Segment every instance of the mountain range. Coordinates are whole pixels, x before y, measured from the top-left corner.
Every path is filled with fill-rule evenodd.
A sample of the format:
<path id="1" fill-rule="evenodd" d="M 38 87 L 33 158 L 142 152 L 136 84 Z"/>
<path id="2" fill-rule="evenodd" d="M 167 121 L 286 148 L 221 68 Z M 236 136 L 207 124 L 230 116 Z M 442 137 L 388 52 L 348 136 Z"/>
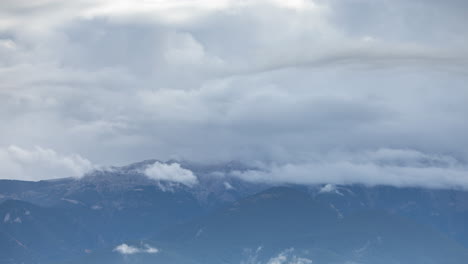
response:
<path id="1" fill-rule="evenodd" d="M 412 188 L 381 186 L 318 184 L 314 185 L 299 185 L 250 182 L 236 177 L 234 172 L 255 169 L 238 162 L 209 165 L 202 165 L 188 162 L 149 160 L 129 165 L 93 171 L 80 178 L 68 178 L 34 182 L 10 180 L 0 180 L 0 263 L 173 263 L 298 264 L 318 263 L 329 264 L 415 264 L 463 264 L 468 260 L 468 192 L 463 190 Z M 151 178 L 144 171 L 156 163 L 179 167 L 193 173 L 197 183 L 189 184 L 169 178 Z"/>

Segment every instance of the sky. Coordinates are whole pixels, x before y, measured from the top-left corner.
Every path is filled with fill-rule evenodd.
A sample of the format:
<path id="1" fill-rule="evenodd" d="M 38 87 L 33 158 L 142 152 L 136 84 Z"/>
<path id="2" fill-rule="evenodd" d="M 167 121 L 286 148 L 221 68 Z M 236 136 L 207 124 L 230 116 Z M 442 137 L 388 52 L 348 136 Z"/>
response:
<path id="1" fill-rule="evenodd" d="M 468 2 L 463 0 L 440 1 L 436 0 L 250 0 L 69 0 L 2 0 L 0 4 L 0 159 L 0 178 L 34 180 L 78 176 L 101 166 L 122 165 L 146 159 L 174 159 L 213 163 L 235 160 L 258 165 L 265 171 L 238 173 L 249 180 L 303 183 L 359 183 L 468 189 L 468 40 Z"/>

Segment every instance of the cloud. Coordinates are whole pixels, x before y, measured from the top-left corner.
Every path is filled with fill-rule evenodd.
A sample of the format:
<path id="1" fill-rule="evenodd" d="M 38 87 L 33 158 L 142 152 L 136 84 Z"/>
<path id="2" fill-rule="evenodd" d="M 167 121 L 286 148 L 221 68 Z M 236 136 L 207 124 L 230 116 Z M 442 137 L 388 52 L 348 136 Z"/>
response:
<path id="1" fill-rule="evenodd" d="M 455 188 L 468 189 L 468 166 L 449 156 L 437 156 L 429 155 L 413 150 L 389 149 L 378 149 L 380 150 L 357 153 L 337 153 L 306 162 L 301 163 L 269 164 L 259 170 L 252 170 L 233 173 L 244 180 L 305 184 L 318 184 L 329 183 L 320 191 L 327 192 L 335 190 L 333 184 L 348 184 L 387 185 L 406 187 L 449 188 Z"/>
<path id="2" fill-rule="evenodd" d="M 37 144 L 65 153 L 77 153 L 98 164 L 121 165 L 137 160 L 156 158 L 160 160 L 175 158 L 205 162 L 236 160 L 275 164 L 279 167 L 314 167 L 336 173 L 347 164 L 357 174 L 371 171 L 406 175 L 427 172 L 434 178 L 444 175 L 457 181 L 446 186 L 460 185 L 460 166 L 442 166 L 423 163 L 406 167 L 390 164 L 368 157 L 363 166 L 358 160 L 365 153 L 385 149 L 413 150 L 431 157 L 450 157 L 465 165 L 468 161 L 467 121 L 468 39 L 464 25 L 468 24 L 464 1 L 370 1 L 304 0 L 286 1 L 269 0 L 247 1 L 221 0 L 171 1 L 85 0 L 71 1 L 43 0 L 34 2 L 5 0 L 0 3 L 0 100 L 0 147 L 4 156 L 9 156 L 6 150 L 10 144 L 33 150 Z M 10 161 L 1 167 L 5 175 L 25 175 L 23 165 Z M 348 153 L 346 157 L 317 162 L 317 157 L 326 157 L 336 152 Z M 400 154 L 398 163 L 415 162 L 409 153 Z M 43 170 L 31 170 L 31 178 L 47 177 Z M 77 175 L 76 169 L 65 169 L 62 176 Z M 384 182 L 402 184 L 402 180 Z"/>
<path id="3" fill-rule="evenodd" d="M 235 189 L 230 183 L 225 181 L 224 183 L 223 181 L 223 184 L 226 190 L 234 190 Z"/>
<path id="4" fill-rule="evenodd" d="M 288 249 L 281 252 L 276 256 L 270 259 L 267 263 L 268 264 L 309 264 L 313 263 L 313 261 L 307 258 L 305 258 L 299 257 L 294 254 L 294 249 L 293 248 L 289 249 Z"/>
<path id="5" fill-rule="evenodd" d="M 160 251 L 156 248 L 152 247 L 147 244 L 145 244 L 141 247 L 137 247 L 128 245 L 124 243 L 115 247 L 113 251 L 117 252 L 123 255 L 131 255 L 139 253 L 144 253 L 155 254 L 159 252 Z"/>
<path id="6" fill-rule="evenodd" d="M 252 248 L 245 248 L 243 254 L 246 259 L 239 262 L 242 264 L 263 264 L 261 263 L 270 264 L 310 264 L 314 262 L 307 258 L 298 256 L 295 252 L 294 248 L 287 249 L 280 252 L 275 256 L 271 258 L 265 262 L 260 260 L 260 255 L 264 247 L 260 246 L 255 250 L 250 249 Z"/>
<path id="7" fill-rule="evenodd" d="M 156 180 L 175 182 L 181 183 L 185 185 L 190 186 L 194 185 L 198 183 L 198 179 L 193 173 L 193 172 L 187 169 L 182 168 L 179 163 L 170 163 L 168 164 L 164 163 L 156 162 L 153 164 L 148 166 L 143 172 L 148 178 Z"/>
<path id="8" fill-rule="evenodd" d="M 79 177 L 94 168 L 91 162 L 77 154 L 66 155 L 62 155 L 51 149 L 48 149 L 37 146 L 33 149 L 24 149 L 14 145 L 12 145 L 7 148 L 0 149 L 0 162 L 2 165 L 0 170 L 1 178 L 24 180 L 35 180 L 33 181 L 48 179 L 70 177 Z"/>
<path id="9" fill-rule="evenodd" d="M 338 192 L 335 185 L 331 184 L 326 184 L 325 186 L 320 189 L 319 193 L 323 193 Z"/>

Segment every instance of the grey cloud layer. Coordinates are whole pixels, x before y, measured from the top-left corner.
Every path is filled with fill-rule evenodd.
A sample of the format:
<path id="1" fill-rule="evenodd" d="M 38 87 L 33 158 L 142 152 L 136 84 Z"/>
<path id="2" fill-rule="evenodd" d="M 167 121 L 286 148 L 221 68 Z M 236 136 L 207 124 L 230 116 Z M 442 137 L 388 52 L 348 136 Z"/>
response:
<path id="1" fill-rule="evenodd" d="M 113 165 L 149 158 L 167 159 L 178 158 L 208 162 L 235 159 L 272 164 L 276 169 L 295 165 L 306 170 L 322 169 L 321 180 L 335 183 L 357 181 L 403 185 L 452 186 L 464 185 L 466 171 L 462 165 L 453 166 L 429 165 L 410 172 L 408 166 L 401 171 L 366 162 L 370 167 L 355 169 L 350 173 L 336 168 L 336 159 L 317 164 L 317 157 L 328 157 L 336 152 L 349 153 L 340 161 L 354 161 L 362 153 L 375 153 L 382 149 L 410 150 L 429 156 L 445 156 L 465 165 L 468 160 L 467 122 L 468 102 L 468 36 L 464 29 L 468 20 L 462 11 L 468 8 L 463 1 L 369 1 L 365 0 L 269 1 L 146 1 L 136 5 L 133 1 L 81 0 L 69 2 L 42 0 L 32 4 L 28 1 L 2 1 L 0 24 L 0 129 L 1 178 L 42 178 L 28 175 L 35 165 L 12 161 L 11 146 L 27 151 L 51 150 L 57 153 L 77 153 L 96 164 Z M 430 175 L 431 183 L 412 180 L 415 173 Z M 64 171 L 53 169 L 49 174 L 60 175 Z M 276 179 L 274 174 L 253 177 Z M 8 172 L 16 165 L 15 173 Z"/>
<path id="2" fill-rule="evenodd" d="M 380 149 L 372 152 L 346 153 L 335 153 L 328 155 L 322 155 L 310 160 L 306 163 L 292 163 L 277 165 L 278 164 L 262 166 L 260 170 L 252 170 L 233 173 L 238 177 L 252 181 L 280 183 L 317 184 L 328 182 L 334 184 L 363 184 L 371 186 L 378 185 L 390 185 L 402 187 L 414 187 L 423 186 L 431 188 L 446 188 L 467 189 L 468 183 L 468 167 L 449 156 L 431 156 L 414 150 Z"/>

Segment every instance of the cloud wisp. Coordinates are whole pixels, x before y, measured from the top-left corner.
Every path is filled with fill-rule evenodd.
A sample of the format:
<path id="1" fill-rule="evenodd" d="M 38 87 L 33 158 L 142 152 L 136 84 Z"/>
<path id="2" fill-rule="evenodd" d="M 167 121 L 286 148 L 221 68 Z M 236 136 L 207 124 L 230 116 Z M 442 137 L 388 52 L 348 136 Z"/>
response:
<path id="1" fill-rule="evenodd" d="M 288 249 L 281 252 L 276 256 L 270 259 L 267 263 L 268 264 L 310 264 L 314 262 L 310 259 L 296 256 L 294 253 L 294 249 L 292 248 Z"/>
<path id="2" fill-rule="evenodd" d="M 112 251 L 117 252 L 123 255 L 130 255 L 144 253 L 151 254 L 155 254 L 159 252 L 159 250 L 147 244 L 145 244 L 140 247 L 132 246 L 124 243 L 117 246 Z"/>

